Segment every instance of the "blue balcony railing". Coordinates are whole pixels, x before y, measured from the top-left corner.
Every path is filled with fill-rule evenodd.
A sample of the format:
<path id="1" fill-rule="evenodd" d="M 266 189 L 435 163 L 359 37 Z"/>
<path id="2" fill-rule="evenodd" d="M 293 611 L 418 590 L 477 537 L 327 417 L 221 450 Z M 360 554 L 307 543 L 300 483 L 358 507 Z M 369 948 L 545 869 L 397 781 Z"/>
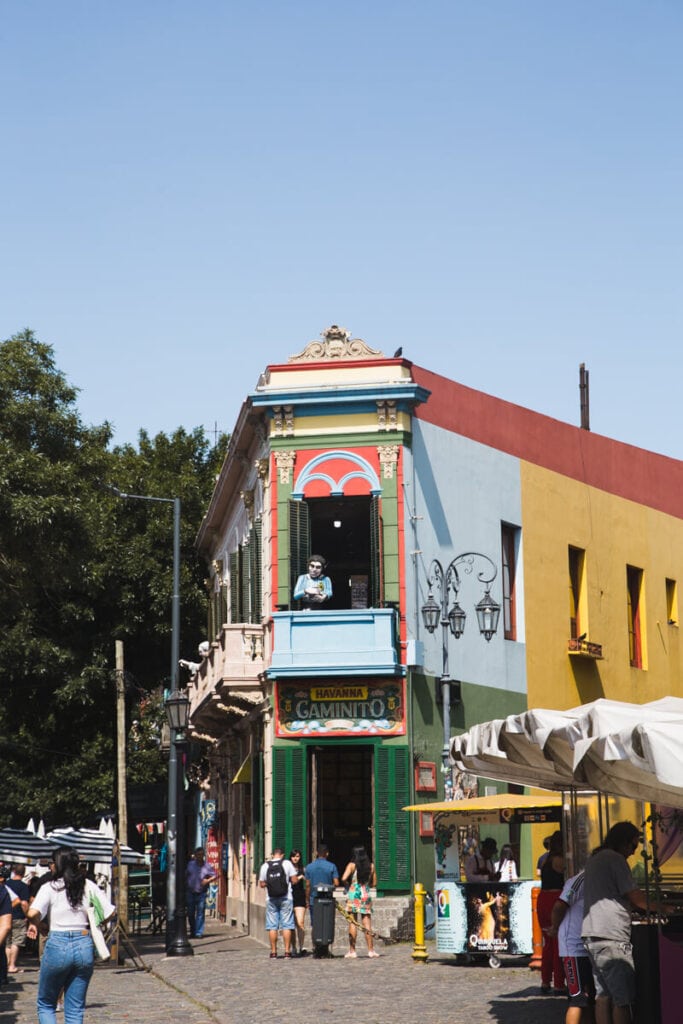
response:
<path id="1" fill-rule="evenodd" d="M 393 608 L 380 609 L 363 609 L 277 612 L 273 614 L 274 627 L 272 660 L 266 674 L 270 678 L 348 675 L 403 675 L 404 671 L 399 659 L 396 629 L 397 614 Z"/>

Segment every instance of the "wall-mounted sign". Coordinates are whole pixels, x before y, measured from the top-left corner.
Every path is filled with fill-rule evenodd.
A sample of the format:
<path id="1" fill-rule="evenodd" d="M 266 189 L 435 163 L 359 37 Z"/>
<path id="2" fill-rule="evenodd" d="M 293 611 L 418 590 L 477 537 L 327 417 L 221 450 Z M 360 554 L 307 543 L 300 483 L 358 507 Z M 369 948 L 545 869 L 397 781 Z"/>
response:
<path id="1" fill-rule="evenodd" d="M 406 733 L 405 714 L 405 685 L 402 679 L 383 681 L 366 679 L 355 682 L 334 682 L 311 686 L 283 681 L 276 683 L 275 693 L 276 707 L 276 735 L 285 739 L 313 735 L 317 736 L 402 735 Z"/>
<path id="2" fill-rule="evenodd" d="M 432 762 L 419 761 L 415 767 L 415 789 L 419 792 L 436 792 L 437 785 L 436 782 L 436 764 Z"/>

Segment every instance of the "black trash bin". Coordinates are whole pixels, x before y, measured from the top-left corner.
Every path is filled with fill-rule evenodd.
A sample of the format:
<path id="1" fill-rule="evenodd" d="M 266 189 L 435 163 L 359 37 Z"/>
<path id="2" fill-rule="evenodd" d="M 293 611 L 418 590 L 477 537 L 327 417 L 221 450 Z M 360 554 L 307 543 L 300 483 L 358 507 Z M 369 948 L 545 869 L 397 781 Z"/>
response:
<path id="1" fill-rule="evenodd" d="M 335 913 L 336 907 L 333 886 L 321 884 L 314 886 L 314 896 L 312 920 L 312 938 L 315 956 L 329 956 L 329 946 L 334 942 L 335 924 Z"/>

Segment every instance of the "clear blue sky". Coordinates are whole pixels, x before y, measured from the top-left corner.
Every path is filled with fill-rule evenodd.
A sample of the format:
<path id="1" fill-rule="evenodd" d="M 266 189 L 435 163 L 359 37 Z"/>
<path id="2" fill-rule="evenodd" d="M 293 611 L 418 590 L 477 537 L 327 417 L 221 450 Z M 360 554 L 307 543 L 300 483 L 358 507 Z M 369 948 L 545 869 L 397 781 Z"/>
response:
<path id="1" fill-rule="evenodd" d="M 351 0 L 339 5 L 316 0 L 116 0 L 2 0 L 0 7 L 1 196 L 0 338 L 29 327 L 55 348 L 58 365 L 81 390 L 79 407 L 85 422 L 113 421 L 118 442 L 135 441 L 138 429 L 170 431 L 180 425 L 231 430 L 241 402 L 267 363 L 284 361 L 333 322 L 389 355 L 401 344 L 406 357 L 465 384 L 570 422 L 579 421 L 578 366 L 584 361 L 590 373 L 592 430 L 681 458 L 683 179 L 683 4 L 678 0 Z"/>

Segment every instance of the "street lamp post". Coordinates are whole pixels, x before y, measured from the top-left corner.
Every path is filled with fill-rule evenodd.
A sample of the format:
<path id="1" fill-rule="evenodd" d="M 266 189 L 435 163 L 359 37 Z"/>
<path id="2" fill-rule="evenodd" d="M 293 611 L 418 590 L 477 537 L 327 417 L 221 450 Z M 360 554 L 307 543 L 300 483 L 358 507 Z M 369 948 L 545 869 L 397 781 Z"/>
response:
<path id="1" fill-rule="evenodd" d="M 173 574 L 170 691 L 166 699 L 166 708 L 171 730 L 171 742 L 169 756 L 168 783 L 167 860 L 167 889 L 166 952 L 168 956 L 189 956 L 194 952 L 188 939 L 185 906 L 185 890 L 183 874 L 184 856 L 184 830 L 182 820 L 178 823 L 179 809 L 182 803 L 181 774 L 179 770 L 179 752 L 184 743 L 184 731 L 188 723 L 186 716 L 180 723 L 177 710 L 171 711 L 170 704 L 175 710 L 179 698 L 189 712 L 189 703 L 185 695 L 179 693 L 180 622 L 180 528 L 181 498 L 166 498 L 126 493 L 110 484 L 106 486 L 111 492 L 121 499 L 173 504 Z"/>
<path id="2" fill-rule="evenodd" d="M 433 559 L 427 577 L 429 589 L 427 601 L 421 610 L 424 624 L 429 633 L 433 634 L 440 623 L 442 630 L 442 673 L 439 681 L 443 714 L 443 736 L 442 765 L 446 800 L 452 799 L 452 784 L 450 760 L 450 743 L 451 721 L 450 708 L 452 679 L 449 672 L 448 654 L 449 630 L 458 640 L 464 632 L 467 614 L 457 601 L 461 583 L 458 567 L 466 574 L 472 573 L 475 560 L 483 560 L 491 568 L 477 572 L 477 578 L 484 586 L 484 596 L 475 607 L 480 633 L 488 642 L 496 632 L 501 608 L 490 594 L 490 587 L 497 574 L 497 569 L 493 561 L 487 556 L 477 552 L 464 552 L 451 560 L 445 570 L 438 559 Z M 434 597 L 434 588 L 438 590 L 439 602 Z M 451 591 L 453 595 L 453 605 L 449 608 Z"/>

